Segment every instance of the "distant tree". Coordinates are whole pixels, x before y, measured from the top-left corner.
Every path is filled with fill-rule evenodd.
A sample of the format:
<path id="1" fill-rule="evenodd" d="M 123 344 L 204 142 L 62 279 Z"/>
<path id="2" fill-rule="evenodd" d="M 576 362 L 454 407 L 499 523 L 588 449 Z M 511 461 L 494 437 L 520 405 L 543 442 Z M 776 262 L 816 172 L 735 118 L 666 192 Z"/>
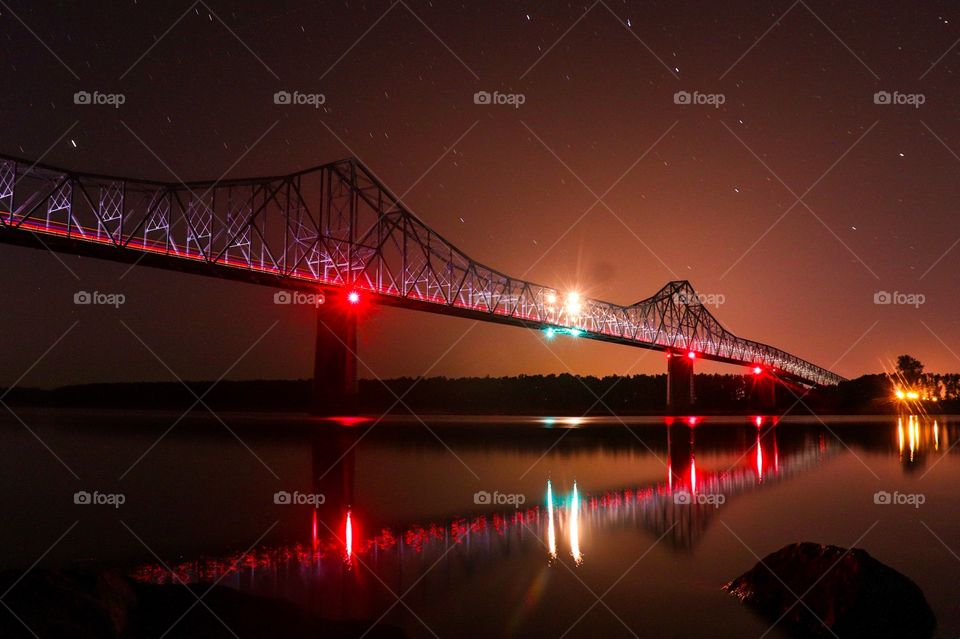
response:
<path id="1" fill-rule="evenodd" d="M 897 357 L 897 370 L 904 380 L 908 383 L 912 385 L 917 383 L 923 373 L 924 365 L 918 360 L 909 355 L 904 354 Z"/>

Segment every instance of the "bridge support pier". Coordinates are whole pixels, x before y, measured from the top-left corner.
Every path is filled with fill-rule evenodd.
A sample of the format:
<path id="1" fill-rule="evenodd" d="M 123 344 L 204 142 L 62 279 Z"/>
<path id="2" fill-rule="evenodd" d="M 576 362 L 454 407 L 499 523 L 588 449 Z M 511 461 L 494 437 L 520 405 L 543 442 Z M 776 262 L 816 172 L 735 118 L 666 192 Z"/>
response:
<path id="1" fill-rule="evenodd" d="M 358 411 L 357 348 L 357 315 L 348 308 L 322 305 L 317 309 L 317 321 L 313 389 L 313 413 L 320 415 L 353 415 Z"/>
<path id="2" fill-rule="evenodd" d="M 776 389 L 777 381 L 775 377 L 767 371 L 759 375 L 754 375 L 753 383 L 751 388 L 750 401 L 752 408 L 764 413 L 776 410 Z"/>
<path id="3" fill-rule="evenodd" d="M 694 359 L 689 357 L 683 352 L 667 352 L 667 406 L 673 413 L 681 413 L 692 407 L 695 401 L 694 376 Z"/>

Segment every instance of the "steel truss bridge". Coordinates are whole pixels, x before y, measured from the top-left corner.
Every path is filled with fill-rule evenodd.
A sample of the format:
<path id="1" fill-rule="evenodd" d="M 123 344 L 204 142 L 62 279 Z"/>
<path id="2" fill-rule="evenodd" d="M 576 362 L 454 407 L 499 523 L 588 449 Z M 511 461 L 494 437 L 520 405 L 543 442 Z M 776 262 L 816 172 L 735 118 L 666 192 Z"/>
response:
<path id="1" fill-rule="evenodd" d="M 361 162 L 351 158 L 282 176 L 202 182 L 175 183 L 76 172 L 0 155 L 0 241 L 24 246 L 44 246 L 53 250 L 306 291 L 355 289 L 369 294 L 380 303 L 531 328 L 566 332 L 586 338 L 669 352 L 693 352 L 699 358 L 749 366 L 762 366 L 782 377 L 810 385 L 833 385 L 844 378 L 780 349 L 731 334 L 712 316 L 688 281 L 671 281 L 651 297 L 626 306 L 594 299 L 569 300 L 563 291 L 512 277 L 473 260 L 433 230 L 399 201 Z"/>

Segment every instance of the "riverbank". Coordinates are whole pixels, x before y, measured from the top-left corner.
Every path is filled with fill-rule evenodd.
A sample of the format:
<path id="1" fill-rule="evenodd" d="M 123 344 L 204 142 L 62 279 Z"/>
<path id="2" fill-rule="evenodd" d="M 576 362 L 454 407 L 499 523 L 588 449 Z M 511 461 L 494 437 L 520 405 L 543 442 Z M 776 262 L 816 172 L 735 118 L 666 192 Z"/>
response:
<path id="1" fill-rule="evenodd" d="M 387 380 L 360 380 L 360 414 L 381 415 L 385 413 L 408 414 L 411 410 L 423 415 L 560 415 L 599 416 L 608 415 L 655 416 L 672 414 L 665 405 L 666 375 L 648 375 L 596 377 L 581 377 L 563 374 L 491 378 L 402 378 Z M 150 410 L 186 410 L 203 397 L 203 403 L 218 411 L 307 413 L 311 411 L 312 380 L 278 380 L 103 383 L 65 386 L 52 389 L 13 388 L 3 401 L 13 406 L 34 407 L 145 409 Z M 830 388 L 814 389 L 780 386 L 775 405 L 762 407 L 751 396 L 750 376 L 728 375 L 696 375 L 697 403 L 690 413 L 720 415 L 787 414 L 878 415 L 895 414 L 904 407 L 889 397 L 888 383 L 876 375 L 865 376 Z M 938 414 L 960 412 L 960 400 L 947 399 L 915 407 L 917 411 Z"/>

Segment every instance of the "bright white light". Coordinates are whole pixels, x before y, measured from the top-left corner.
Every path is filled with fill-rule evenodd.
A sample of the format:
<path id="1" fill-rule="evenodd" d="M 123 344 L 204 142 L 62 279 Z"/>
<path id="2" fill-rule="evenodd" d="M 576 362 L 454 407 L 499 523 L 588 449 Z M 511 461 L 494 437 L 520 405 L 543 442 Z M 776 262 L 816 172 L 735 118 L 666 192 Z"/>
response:
<path id="1" fill-rule="evenodd" d="M 546 297 L 546 301 L 548 305 L 555 305 L 557 301 L 557 297 L 555 293 L 548 293 Z"/>

